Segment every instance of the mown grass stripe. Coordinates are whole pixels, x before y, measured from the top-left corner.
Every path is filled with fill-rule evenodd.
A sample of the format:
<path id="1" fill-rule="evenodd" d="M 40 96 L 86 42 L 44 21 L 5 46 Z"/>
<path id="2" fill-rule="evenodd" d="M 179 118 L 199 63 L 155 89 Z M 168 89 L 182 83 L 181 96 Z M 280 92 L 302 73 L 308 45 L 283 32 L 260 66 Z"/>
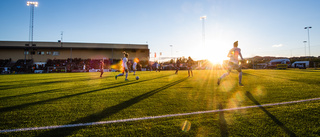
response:
<path id="1" fill-rule="evenodd" d="M 227 111 L 239 110 L 244 109 L 254 108 L 272 106 L 283 105 L 287 104 L 300 103 L 304 102 L 320 100 L 320 96 L 319 98 L 315 98 L 302 100 L 293 101 L 285 102 L 275 103 L 260 105 L 249 106 L 233 108 L 225 109 L 213 110 L 205 111 L 201 111 L 186 113 L 172 114 L 156 116 L 145 117 L 137 118 L 125 119 L 106 121 L 95 122 L 83 123 L 74 124 L 60 125 L 53 126 L 37 127 L 22 128 L 16 129 L 10 129 L 0 130 L 0 133 L 17 132 L 21 131 L 40 130 L 50 129 L 65 128 L 75 127 L 88 126 L 106 124 L 116 123 L 127 122 L 135 121 L 146 120 L 155 119 L 173 117 L 182 116 L 199 114 L 212 113 Z"/>

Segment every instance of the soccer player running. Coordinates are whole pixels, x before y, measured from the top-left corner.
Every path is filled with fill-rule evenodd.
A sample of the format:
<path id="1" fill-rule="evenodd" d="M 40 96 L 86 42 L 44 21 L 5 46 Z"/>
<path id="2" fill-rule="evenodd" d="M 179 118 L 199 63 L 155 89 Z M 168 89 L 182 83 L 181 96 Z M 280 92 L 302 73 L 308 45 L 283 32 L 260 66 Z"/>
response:
<path id="1" fill-rule="evenodd" d="M 124 72 L 126 72 L 125 81 L 128 81 L 128 79 L 127 79 L 129 71 L 128 70 L 128 65 L 127 65 L 129 54 L 125 52 L 123 52 L 124 56 L 124 59 L 123 57 L 122 62 L 123 72 L 115 76 L 115 78 L 116 80 L 118 76 L 123 76 L 124 74 Z"/>
<path id="2" fill-rule="evenodd" d="M 101 72 L 100 76 L 101 78 L 104 72 L 104 64 L 103 60 L 100 60 L 100 72 Z"/>
<path id="3" fill-rule="evenodd" d="M 190 71 L 191 73 L 192 78 L 193 76 L 192 68 L 193 62 L 193 61 L 191 57 L 189 55 L 187 62 L 188 73 L 188 77 L 190 77 Z"/>
<path id="4" fill-rule="evenodd" d="M 241 84 L 242 78 L 242 74 L 241 65 L 240 67 L 238 58 L 240 55 L 242 61 L 243 59 L 241 52 L 241 50 L 242 49 L 238 48 L 238 41 L 237 41 L 235 42 L 234 43 L 234 48 L 231 49 L 228 54 L 228 58 L 229 56 L 230 58 L 228 65 L 228 69 L 227 73 L 224 73 L 219 79 L 218 77 L 218 81 L 217 84 L 220 85 L 221 80 L 230 74 L 230 73 L 232 69 L 236 69 L 239 73 L 239 86 L 243 86 L 242 82 Z"/>

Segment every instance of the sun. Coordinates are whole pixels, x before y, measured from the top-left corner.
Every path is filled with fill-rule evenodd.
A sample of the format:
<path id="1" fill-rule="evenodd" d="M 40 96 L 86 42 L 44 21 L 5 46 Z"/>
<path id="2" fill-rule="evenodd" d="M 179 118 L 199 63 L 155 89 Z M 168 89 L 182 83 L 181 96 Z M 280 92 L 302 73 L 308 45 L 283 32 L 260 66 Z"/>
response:
<path id="1" fill-rule="evenodd" d="M 223 61 L 226 60 L 226 59 L 220 56 L 211 56 L 209 58 L 208 56 L 208 60 L 213 64 L 216 65 L 217 64 L 221 64 L 219 65 L 223 64 Z"/>
<path id="2" fill-rule="evenodd" d="M 228 49 L 221 46 L 207 46 L 203 48 L 198 48 L 197 54 L 196 56 L 201 59 L 206 59 L 210 61 L 211 63 L 215 65 L 216 64 L 222 64 L 224 60 L 228 60 L 227 56 L 228 52 Z"/>

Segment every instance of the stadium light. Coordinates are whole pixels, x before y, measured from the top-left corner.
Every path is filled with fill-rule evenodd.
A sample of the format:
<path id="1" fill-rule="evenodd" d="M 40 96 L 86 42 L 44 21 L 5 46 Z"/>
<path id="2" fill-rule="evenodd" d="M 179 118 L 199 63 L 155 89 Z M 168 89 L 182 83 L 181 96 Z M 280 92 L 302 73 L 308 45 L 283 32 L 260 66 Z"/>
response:
<path id="1" fill-rule="evenodd" d="M 309 56 L 311 56 L 310 45 L 310 40 L 309 33 L 309 29 L 313 28 L 310 26 L 308 26 L 303 29 L 307 29 L 308 33 L 308 37 L 309 51 Z"/>
<path id="2" fill-rule="evenodd" d="M 32 2 L 28 1 L 27 4 L 27 6 L 32 5 L 34 5 L 36 8 L 38 6 L 38 2 Z"/>

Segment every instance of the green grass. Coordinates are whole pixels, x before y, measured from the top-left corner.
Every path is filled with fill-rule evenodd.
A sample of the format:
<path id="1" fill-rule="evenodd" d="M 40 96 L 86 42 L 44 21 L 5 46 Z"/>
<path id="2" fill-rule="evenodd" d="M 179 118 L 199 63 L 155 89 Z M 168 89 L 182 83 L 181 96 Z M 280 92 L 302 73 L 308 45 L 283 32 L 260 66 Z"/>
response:
<path id="1" fill-rule="evenodd" d="M 226 72 L 221 70 L 212 70 L 194 71 L 194 77 L 188 78 L 187 71 L 179 71 L 179 75 L 174 75 L 174 71 L 150 72 L 136 72 L 140 79 L 135 81 L 135 77 L 130 73 L 128 82 L 124 82 L 124 77 L 119 77 L 115 81 L 114 76 L 119 73 L 106 72 L 101 79 L 98 73 L 64 73 L 4 75 L 0 75 L 0 130 L 22 128 L 84 123 L 154 116 L 231 108 L 300 100 L 320 97 L 320 70 L 313 70 L 243 70 L 243 87 L 238 87 L 238 73 L 234 71 L 222 81 L 220 86 L 216 86 L 217 78 Z M 319 120 L 320 108 L 320 100 L 300 103 L 276 106 L 245 109 L 230 111 L 155 119 L 118 123 L 79 127 L 4 133 L 0 134 L 6 136 L 291 136 L 320 136 L 320 124 Z M 191 128 L 187 131 L 181 130 L 186 120 L 190 122 Z"/>

